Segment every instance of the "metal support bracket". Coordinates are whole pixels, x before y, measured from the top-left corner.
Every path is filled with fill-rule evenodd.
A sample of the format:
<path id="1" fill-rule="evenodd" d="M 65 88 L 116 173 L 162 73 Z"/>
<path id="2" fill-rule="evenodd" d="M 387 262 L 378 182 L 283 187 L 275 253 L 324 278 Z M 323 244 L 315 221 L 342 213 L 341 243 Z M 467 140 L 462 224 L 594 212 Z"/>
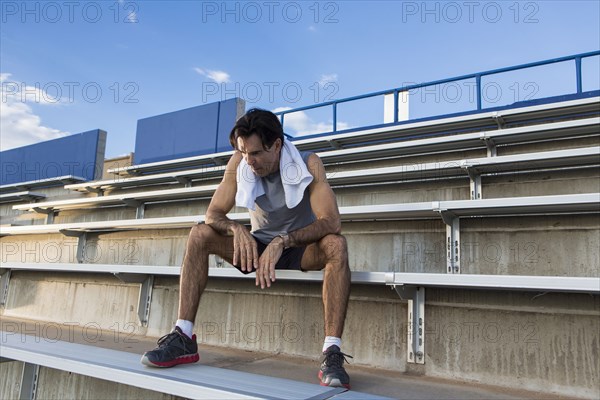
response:
<path id="1" fill-rule="evenodd" d="M 497 125 L 499 130 L 504 128 L 506 125 L 506 123 L 504 119 L 501 115 L 498 115 L 497 113 L 493 115 L 493 118 Z"/>
<path id="2" fill-rule="evenodd" d="M 1 268 L 0 271 L 1 276 L 0 285 L 0 291 L 1 289 L 0 297 L 0 306 L 5 306 L 8 297 L 9 285 L 11 274 L 11 269 L 5 268 Z"/>
<path id="3" fill-rule="evenodd" d="M 223 159 L 213 157 L 211 158 L 215 165 L 220 166 L 220 165 L 224 165 L 227 163 L 222 160 Z"/>
<path id="4" fill-rule="evenodd" d="M 342 149 L 342 146 L 335 140 L 327 140 L 327 141 L 332 148 L 337 149 Z"/>
<path id="5" fill-rule="evenodd" d="M 136 219 L 142 219 L 144 218 L 145 210 L 145 203 L 140 203 L 136 208 Z"/>
<path id="6" fill-rule="evenodd" d="M 39 371 L 39 365 L 28 363 L 24 363 L 23 368 L 20 391 L 19 398 L 21 400 L 31 400 L 35 399 L 38 381 Z"/>
<path id="7" fill-rule="evenodd" d="M 496 144 L 492 138 L 486 137 L 482 137 L 485 142 L 487 149 L 487 157 L 496 157 L 497 155 L 497 148 Z"/>
<path id="8" fill-rule="evenodd" d="M 125 205 L 129 207 L 136 208 L 136 219 L 142 219 L 144 218 L 145 208 L 145 203 L 137 200 L 129 199 L 123 199 Z"/>
<path id="9" fill-rule="evenodd" d="M 52 224 L 54 223 L 54 219 L 57 213 L 58 212 L 51 208 L 47 208 L 33 207 L 33 209 L 36 213 L 45 214 L 47 215 L 46 220 L 46 224 Z"/>
<path id="10" fill-rule="evenodd" d="M 138 301 L 138 315 L 139 321 L 142 326 L 147 326 L 149 317 L 153 289 L 154 275 L 135 274 L 123 273 L 114 273 L 115 277 L 125 283 L 140 283 L 140 289 Z"/>
<path id="11" fill-rule="evenodd" d="M 77 237 L 78 239 L 76 258 L 78 263 L 84 263 L 84 252 L 87 241 L 87 232 L 81 231 L 76 231 L 65 229 L 59 231 L 64 235 L 70 237 Z"/>
<path id="12" fill-rule="evenodd" d="M 470 179 L 470 183 L 471 199 L 474 200 L 482 198 L 482 186 L 481 175 L 473 169 L 469 167 L 464 167 Z"/>
<path id="13" fill-rule="evenodd" d="M 446 210 L 438 210 L 440 213 L 443 221 L 446 225 L 446 240 L 447 262 L 447 273 L 454 274 L 460 274 L 460 219 L 454 214 Z"/>
<path id="14" fill-rule="evenodd" d="M 176 179 L 179 183 L 183 184 L 186 188 L 192 187 L 192 181 L 190 178 L 182 176 L 175 176 L 174 179 Z"/>
<path id="15" fill-rule="evenodd" d="M 408 300 L 407 346 L 407 362 L 421 364 L 425 363 L 425 311 L 425 288 L 412 286 L 398 285 L 393 286 L 400 298 Z"/>
<path id="16" fill-rule="evenodd" d="M 87 186 L 84 188 L 86 192 L 92 193 L 96 193 L 99 197 L 104 195 L 104 191 L 103 189 L 89 186 Z"/>

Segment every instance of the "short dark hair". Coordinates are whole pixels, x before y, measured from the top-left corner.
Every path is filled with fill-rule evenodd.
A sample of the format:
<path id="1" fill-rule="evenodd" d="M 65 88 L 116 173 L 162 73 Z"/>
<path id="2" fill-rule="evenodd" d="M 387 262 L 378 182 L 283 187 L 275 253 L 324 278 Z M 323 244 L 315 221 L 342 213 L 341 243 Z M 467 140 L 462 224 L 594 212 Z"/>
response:
<path id="1" fill-rule="evenodd" d="M 230 133 L 229 138 L 230 143 L 233 148 L 237 150 L 237 138 L 247 138 L 255 134 L 259 136 L 261 140 L 264 149 L 270 148 L 279 137 L 283 145 L 284 137 L 283 128 L 278 117 L 273 113 L 264 109 L 252 108 L 245 113 L 236 123 Z"/>

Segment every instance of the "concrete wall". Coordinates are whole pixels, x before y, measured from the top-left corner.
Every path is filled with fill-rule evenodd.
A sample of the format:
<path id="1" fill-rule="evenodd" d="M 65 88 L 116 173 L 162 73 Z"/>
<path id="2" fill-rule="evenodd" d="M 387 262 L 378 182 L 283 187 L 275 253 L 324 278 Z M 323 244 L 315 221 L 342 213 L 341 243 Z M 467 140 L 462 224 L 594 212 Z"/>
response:
<path id="1" fill-rule="evenodd" d="M 0 379 L 0 398 L 5 399 L 19 399 L 22 372 L 24 363 L 17 361 L 12 362 L 6 362 L 0 363 L 0 375 L 3 379 Z"/>
<path id="2" fill-rule="evenodd" d="M 64 371 L 41 367 L 39 374 L 36 395 L 37 399 L 128 399 L 175 400 L 182 398 L 168 395 L 158 392 L 84 376 Z M 0 399 L 18 399 L 20 386 L 23 363 L 15 361 L 0 364 L 0 374 L 3 378 L 0 382 Z"/>
<path id="3" fill-rule="evenodd" d="M 600 384 L 599 338 L 600 334 L 600 304 L 597 296 L 552 293 L 541 295 L 537 293 L 512 293 L 489 291 L 430 290 L 426 294 L 426 350 L 425 371 L 427 375 L 494 383 L 501 386 L 516 387 L 544 392 L 555 392 L 567 395 L 591 398 L 597 397 Z"/>

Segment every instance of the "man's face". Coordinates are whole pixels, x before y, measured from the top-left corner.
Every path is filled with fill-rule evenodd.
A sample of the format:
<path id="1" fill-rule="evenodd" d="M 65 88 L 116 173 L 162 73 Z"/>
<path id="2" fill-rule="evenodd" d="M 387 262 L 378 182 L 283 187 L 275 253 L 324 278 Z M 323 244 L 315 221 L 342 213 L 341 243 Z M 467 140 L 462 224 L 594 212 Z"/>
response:
<path id="1" fill-rule="evenodd" d="M 278 170 L 279 168 L 279 158 L 281 147 L 281 140 L 277 139 L 273 145 L 266 150 L 264 149 L 260 138 L 258 135 L 254 134 L 246 138 L 239 137 L 237 140 L 237 148 L 242 154 L 247 163 L 255 174 L 261 177 L 266 176 Z"/>

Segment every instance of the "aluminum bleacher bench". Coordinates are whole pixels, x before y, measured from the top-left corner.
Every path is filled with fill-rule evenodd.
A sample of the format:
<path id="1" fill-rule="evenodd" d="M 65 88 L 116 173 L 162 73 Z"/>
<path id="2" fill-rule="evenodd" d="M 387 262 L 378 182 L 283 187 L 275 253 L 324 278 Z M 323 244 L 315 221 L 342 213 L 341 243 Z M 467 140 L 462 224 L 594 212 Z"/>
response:
<path id="1" fill-rule="evenodd" d="M 71 175 L 57 177 L 37 180 L 0 185 L 0 193 L 8 193 L 18 191 L 26 191 L 33 188 L 49 187 L 53 186 L 64 185 L 79 182 L 83 182 L 87 180 L 84 178 Z"/>
<path id="2" fill-rule="evenodd" d="M 167 183 L 177 183 L 182 184 L 186 187 L 190 187 L 193 180 L 216 178 L 220 178 L 225 170 L 225 166 L 219 166 L 207 167 L 188 170 L 156 174 L 128 177 L 119 177 L 98 181 L 76 184 L 66 185 L 65 189 L 76 191 L 96 193 L 102 194 L 104 191 L 117 188 L 124 189 L 122 188 L 136 187 Z"/>
<path id="3" fill-rule="evenodd" d="M 395 289 L 400 297 L 408 301 L 407 325 L 409 329 L 407 333 L 407 361 L 415 363 L 423 363 L 424 346 L 425 288 L 446 288 L 476 290 L 519 291 L 575 293 L 584 293 L 594 295 L 600 294 L 600 277 L 533 276 L 511 275 L 497 275 L 429 273 L 379 272 L 352 271 L 352 284 L 384 285 Z M 9 288 L 9 284 L 12 271 L 32 271 L 86 273 L 111 273 L 124 283 L 141 283 L 138 302 L 138 316 L 141 325 L 146 325 L 149 318 L 154 280 L 155 275 L 179 276 L 181 268 L 174 266 L 161 266 L 49 263 L 4 263 L 0 273 L 2 277 L 2 304 L 6 304 Z M 322 271 L 301 272 L 280 270 L 277 274 L 277 281 L 321 282 L 323 278 Z M 210 278 L 241 279 L 254 279 L 254 274 L 245 275 L 233 268 L 209 268 Z"/>
<path id="4" fill-rule="evenodd" d="M 24 211 L 30 210 L 41 213 L 48 214 L 55 211 L 72 209 L 87 208 L 93 208 L 118 205 L 137 207 L 137 218 L 143 218 L 144 214 L 144 206 L 146 202 L 155 202 L 179 199 L 191 199 L 200 197 L 212 196 L 218 185 L 207 185 L 194 187 L 152 191 L 104 196 L 88 197 L 27 204 L 25 207 L 12 208 L 14 209 Z"/>
<path id="5" fill-rule="evenodd" d="M 452 273 L 460 273 L 460 218 L 467 217 L 558 214 L 567 213 L 600 213 L 600 193 L 557 195 L 466 200 L 436 201 L 428 202 L 340 207 L 341 220 L 346 222 L 359 221 L 428 219 L 441 218 L 446 225 L 446 242 L 450 244 L 447 256 L 447 272 Z M 19 226 L 0 226 L 0 236 L 19 235 L 52 234 L 61 233 L 67 236 L 78 237 L 77 260 L 82 261 L 88 232 L 107 232 L 142 229 L 164 229 L 187 228 L 204 221 L 204 215 L 183 216 L 139 219 L 51 224 Z M 244 223 L 249 221 L 249 213 L 229 213 L 228 218 Z"/>
<path id="6" fill-rule="evenodd" d="M 600 147 L 581 148 L 482 158 L 387 167 L 327 173 L 327 178 L 332 186 L 369 184 L 404 181 L 458 177 L 469 177 L 471 182 L 471 199 L 482 199 L 482 190 L 481 175 L 488 173 L 511 172 L 520 172 L 563 167 L 582 168 L 600 164 Z M 193 187 L 161 190 L 70 199 L 14 205 L 13 209 L 23 211 L 34 211 L 46 214 L 56 211 L 73 209 L 120 205 L 137 207 L 137 218 L 143 218 L 144 206 L 146 202 L 158 202 L 179 199 L 191 199 L 201 197 L 212 196 L 218 185 L 207 185 Z"/>
<path id="7" fill-rule="evenodd" d="M 305 150 L 318 149 L 329 147 L 336 149 L 354 147 L 366 142 L 387 141 L 401 137 L 436 134 L 453 132 L 457 133 L 468 130 L 484 130 L 491 126 L 498 128 L 518 124 L 531 123 L 531 121 L 541 121 L 549 117 L 558 118 L 571 115 L 579 115 L 592 114 L 600 112 L 600 97 L 576 100 L 557 103 L 516 108 L 508 110 L 485 112 L 469 115 L 410 123 L 404 123 L 391 129 L 386 127 L 324 136 L 324 137 L 300 139 L 293 142 Z"/>
<path id="8" fill-rule="evenodd" d="M 410 219 L 436 218 L 445 212 L 458 216 L 521 215 L 525 214 L 532 215 L 548 213 L 578 212 L 600 212 L 600 193 L 579 194 L 484 199 L 476 200 L 459 200 L 356 206 L 340 207 L 340 214 L 343 221 L 367 220 Z M 82 222 L 56 224 L 5 226 L 0 226 L 0 236 L 42 234 L 69 232 L 91 232 L 114 231 L 134 229 L 155 229 L 188 228 L 204 220 L 204 215 L 182 216 L 124 220 Z M 232 213 L 227 216 L 235 220 L 243 222 L 249 221 L 249 213 Z"/>
<path id="9" fill-rule="evenodd" d="M 0 194 L 0 204 L 5 203 L 10 203 L 24 201 L 33 201 L 45 198 L 46 197 L 44 194 L 36 193 L 28 191 L 23 191 L 21 192 L 17 192 Z"/>
<path id="10" fill-rule="evenodd" d="M 40 366 L 64 371 L 186 398 L 197 399 L 346 399 L 354 398 L 378 400 L 389 399 L 379 396 L 355 392 L 344 395 L 348 389 L 324 387 L 314 384 L 207 366 L 200 363 L 171 369 L 152 369 L 141 365 L 139 354 L 62 341 L 50 340 L 14 332 L 0 331 L 1 338 L 0 349 L 0 361 L 6 362 L 14 360 L 23 362 L 24 366 L 20 387 L 20 399 L 34 399 L 37 386 L 41 383 L 38 379 Z"/>
<path id="11" fill-rule="evenodd" d="M 348 133 L 296 140 L 294 142 L 300 150 L 339 149 L 380 141 L 388 141 L 392 139 L 420 135 L 427 133 L 454 132 L 487 127 L 501 127 L 507 124 L 522 123 L 528 120 L 542 120 L 548 117 L 557 118 L 563 115 L 574 115 L 598 112 L 599 97 L 594 97 L 563 102 L 532 106 L 492 112 L 486 112 L 464 116 L 446 118 L 375 129 L 360 130 Z M 152 163 L 109 169 L 108 172 L 119 175 L 137 175 L 161 171 L 194 167 L 202 165 L 224 165 L 233 152 L 229 151 L 220 153 L 190 157 Z"/>
<path id="12" fill-rule="evenodd" d="M 332 186 L 361 183 L 354 177 L 358 172 L 370 176 L 369 183 L 386 182 L 395 182 L 409 180 L 441 179 L 455 177 L 466 177 L 470 178 L 471 199 L 483 199 L 483 194 L 481 176 L 487 174 L 522 172 L 561 168 L 584 168 L 600 165 L 600 147 L 589 147 L 587 148 L 569 149 L 552 151 L 520 154 L 501 156 L 438 162 L 434 163 L 412 164 L 394 167 L 375 168 L 366 170 L 337 172 L 331 174 L 330 182 Z M 24 207 L 27 205 L 20 205 L 17 207 Z"/>
<path id="13" fill-rule="evenodd" d="M 319 154 L 324 163 L 344 162 L 384 157 L 414 155 L 423 153 L 456 150 L 464 150 L 474 148 L 488 148 L 488 156 L 496 156 L 497 145 L 504 145 L 585 135 L 599 135 L 600 118 L 586 118 L 588 119 L 575 120 L 521 127 L 437 137 L 382 144 L 330 151 Z"/>
<path id="14" fill-rule="evenodd" d="M 352 271 L 351 281 L 355 284 L 399 286 L 460 288 L 471 289 L 520 290 L 551 292 L 595 293 L 600 292 L 600 278 L 586 277 L 540 276 L 461 274 L 431 273 L 411 273 Z M 107 264 L 43 263 L 27 263 L 5 262 L 0 269 L 2 277 L 2 304 L 6 303 L 11 275 L 13 271 L 65 272 L 80 273 L 101 273 L 112 274 L 124 283 L 141 283 L 138 312 L 142 325 L 146 322 L 148 317 L 154 276 L 179 276 L 181 271 L 180 266 L 163 266 Z M 321 282 L 323 278 L 323 271 L 310 271 L 306 272 L 283 270 L 278 270 L 277 280 L 284 281 Z M 246 275 L 231 267 L 211 267 L 208 274 L 212 278 L 237 279 L 255 279 L 253 274 Z"/>
<path id="15" fill-rule="evenodd" d="M 325 165 L 342 162 L 365 161 L 386 157 L 402 157 L 435 152 L 446 152 L 480 148 L 487 149 L 489 156 L 496 156 L 497 146 L 588 135 L 598 136 L 600 132 L 600 118 L 596 117 L 576 120 L 572 120 L 506 129 L 458 134 L 372 145 L 336 150 L 317 152 Z M 174 164 L 177 160 L 183 163 L 181 168 L 193 166 L 193 170 L 134 177 L 117 177 L 107 180 L 65 186 L 65 189 L 92 192 L 100 192 L 108 189 L 129 187 L 168 182 L 176 183 L 181 182 L 186 183 L 198 177 L 214 178 L 222 175 L 225 166 L 206 167 L 206 175 L 203 175 L 203 169 L 196 168 L 213 155 L 194 157 L 194 162 L 185 159 L 171 160 Z M 229 158 L 233 152 L 217 153 Z"/>
<path id="16" fill-rule="evenodd" d="M 181 271 L 180 266 L 156 266 L 134 265 L 102 264 L 49 263 L 17 263 L 5 262 L 0 268 L 1 282 L 0 305 L 6 304 L 11 276 L 13 271 L 67 272 L 78 273 L 104 273 L 113 275 L 124 283 L 139 283 L 140 287 L 138 307 L 138 316 L 141 324 L 145 325 L 148 320 L 152 295 L 154 276 L 179 276 Z M 320 271 L 304 272 L 283 270 L 277 272 L 277 280 L 288 281 L 321 282 L 324 274 Z M 352 282 L 358 284 L 385 284 L 390 278 L 388 273 L 382 272 L 373 272 L 353 271 L 352 276 Z M 253 275 L 244 275 L 234 268 L 209 268 L 209 276 L 213 278 L 238 279 L 255 279 Z"/>

